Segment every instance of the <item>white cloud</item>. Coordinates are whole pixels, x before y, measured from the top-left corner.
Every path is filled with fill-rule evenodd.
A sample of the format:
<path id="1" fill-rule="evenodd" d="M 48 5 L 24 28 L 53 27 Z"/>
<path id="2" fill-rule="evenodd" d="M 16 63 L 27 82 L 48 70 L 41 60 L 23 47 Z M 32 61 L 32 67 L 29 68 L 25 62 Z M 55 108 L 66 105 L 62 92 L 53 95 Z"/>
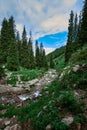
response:
<path id="1" fill-rule="evenodd" d="M 0 0 L 0 17 L 5 16 L 9 14 L 10 16 L 10 14 L 14 16 L 16 20 L 17 25 L 17 29 L 21 32 L 22 30 L 23 25 L 26 25 L 28 33 L 30 30 L 31 29 L 34 33 L 34 39 L 38 39 L 40 37 L 48 34 L 52 34 L 58 32 L 67 30 L 69 16 L 70 10 L 76 8 L 76 2 L 83 1 L 81 0 L 51 0 L 18 0 Z M 1 23 L 1 19 L 0 21 Z"/>
<path id="2" fill-rule="evenodd" d="M 44 48 L 46 53 L 46 55 L 50 53 L 56 49 L 57 48 Z"/>
<path id="3" fill-rule="evenodd" d="M 21 34 L 23 30 L 23 25 L 21 24 L 16 24 L 16 28 Z"/>

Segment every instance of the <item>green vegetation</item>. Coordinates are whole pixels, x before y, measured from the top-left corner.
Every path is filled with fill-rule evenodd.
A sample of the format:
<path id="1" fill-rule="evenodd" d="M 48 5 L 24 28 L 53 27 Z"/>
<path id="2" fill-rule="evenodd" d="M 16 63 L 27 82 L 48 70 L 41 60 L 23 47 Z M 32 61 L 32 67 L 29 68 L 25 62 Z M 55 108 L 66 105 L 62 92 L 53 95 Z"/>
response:
<path id="1" fill-rule="evenodd" d="M 16 83 L 17 80 L 18 82 L 18 77 L 16 76 L 20 75 L 21 81 L 27 81 L 37 78 L 42 77 L 45 71 L 45 69 L 34 69 L 30 70 L 26 69 L 22 69 L 16 72 L 9 72 L 11 71 L 7 72 L 12 74 L 10 76 L 7 80 L 7 83 L 10 84 L 15 85 Z"/>
<path id="2" fill-rule="evenodd" d="M 87 44 L 86 46 L 87 41 L 86 37 L 87 33 L 87 29 L 85 32 L 85 28 L 87 27 L 85 18 L 87 14 L 87 0 L 85 0 L 85 3 L 82 14 L 82 19 L 79 19 L 79 23 L 77 23 L 77 13 L 74 18 L 74 14 L 73 11 L 71 11 L 69 23 L 68 34 L 68 38 L 66 48 L 65 47 L 61 47 L 61 48 L 56 50 L 50 54 L 46 57 L 45 58 L 45 52 L 42 45 L 38 46 L 38 42 L 36 40 L 36 55 L 31 59 L 35 58 L 34 62 L 32 61 L 36 66 L 38 68 L 42 67 L 41 61 L 41 57 L 42 58 L 44 62 L 43 64 L 45 69 L 47 67 L 46 60 L 47 57 L 48 62 L 50 62 L 50 56 L 51 58 L 51 63 L 53 62 L 54 63 L 54 67 L 58 72 L 58 77 L 49 85 L 44 87 L 39 98 L 33 102 L 33 101 L 28 100 L 26 101 L 30 103 L 28 105 L 17 108 L 13 106 L 4 106 L 0 104 L 0 110 L 5 109 L 7 110 L 5 114 L 0 114 L 0 117 L 7 117 L 12 118 L 15 114 L 21 122 L 26 122 L 24 121 L 32 120 L 32 123 L 35 130 L 45 130 L 47 125 L 50 124 L 53 130 L 70 130 L 70 125 L 65 124 L 62 120 L 64 118 L 68 115 L 72 116 L 74 119 L 73 123 L 78 123 L 82 124 L 87 123 L 87 119 L 85 115 L 85 112 L 87 112 L 87 103 L 85 103 L 84 99 L 86 99 L 87 101 L 87 95 L 86 97 L 87 91 Z M 45 70 L 43 69 L 35 69 L 29 70 L 27 69 L 21 70 L 12 73 L 7 81 L 8 83 L 13 84 L 15 85 L 17 80 L 17 75 L 20 75 L 22 81 L 27 81 L 42 76 Z M 26 37 L 26 32 L 24 28 L 23 39 L 22 39 L 24 43 L 25 47 L 24 47 L 25 49 L 27 44 Z M 24 56 L 24 63 L 25 61 L 27 66 L 28 65 L 26 59 L 27 55 L 25 58 Z M 26 68 L 28 67 L 23 65 L 25 64 L 23 63 L 22 64 L 22 66 Z M 44 54 L 40 57 L 38 56 L 43 53 Z M 82 92 L 86 94 L 82 95 Z M 30 40 L 30 45 L 32 44 Z M 77 26 L 79 27 L 77 30 Z M 82 42 L 86 42 L 82 44 Z M 31 36 L 30 39 L 31 41 Z"/>

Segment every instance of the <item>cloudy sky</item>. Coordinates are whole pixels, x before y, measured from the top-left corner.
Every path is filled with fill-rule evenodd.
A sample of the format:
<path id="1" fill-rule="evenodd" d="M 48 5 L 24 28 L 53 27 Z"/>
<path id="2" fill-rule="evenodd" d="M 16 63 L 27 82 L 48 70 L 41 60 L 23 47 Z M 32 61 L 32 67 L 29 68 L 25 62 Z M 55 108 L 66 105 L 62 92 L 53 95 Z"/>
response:
<path id="1" fill-rule="evenodd" d="M 82 9 L 83 4 L 83 0 L 0 0 L 0 27 L 4 17 L 8 18 L 9 17 L 12 15 L 14 16 L 16 27 L 19 31 L 21 33 L 23 29 L 24 24 L 25 25 L 27 30 L 27 35 L 29 35 L 29 31 L 31 30 L 33 35 L 33 41 L 37 39 L 38 39 L 39 42 L 43 42 L 45 48 L 47 53 L 63 45 L 65 45 L 67 38 L 67 32 L 69 15 L 71 10 L 75 10 L 73 11 L 79 13 Z"/>

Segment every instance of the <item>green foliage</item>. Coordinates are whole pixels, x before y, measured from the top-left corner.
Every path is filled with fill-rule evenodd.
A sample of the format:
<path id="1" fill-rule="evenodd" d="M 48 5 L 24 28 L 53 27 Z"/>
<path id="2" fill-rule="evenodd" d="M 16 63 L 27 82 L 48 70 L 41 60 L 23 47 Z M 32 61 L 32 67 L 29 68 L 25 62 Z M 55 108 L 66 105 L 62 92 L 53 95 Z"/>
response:
<path id="1" fill-rule="evenodd" d="M 58 73 L 62 72 L 62 71 L 65 66 L 65 62 L 64 64 L 65 59 L 64 58 L 64 54 L 63 54 L 58 57 L 59 58 L 54 59 L 55 66 L 54 67 L 58 72 Z"/>
<path id="2" fill-rule="evenodd" d="M 11 43 L 9 46 L 8 54 L 7 61 L 7 68 L 12 71 L 17 71 L 19 68 L 19 61 L 17 47 L 15 41 L 13 39 L 10 41 Z"/>
<path id="3" fill-rule="evenodd" d="M 8 44 L 8 34 L 9 36 L 8 29 L 8 22 L 6 18 L 5 17 L 2 23 L 1 33 L 0 46 L 0 64 L 2 64 L 6 62 L 7 60 Z"/>
<path id="4" fill-rule="evenodd" d="M 52 125 L 52 128 L 55 130 L 69 130 L 69 126 L 61 122 L 58 122 L 58 120 L 55 120 Z"/>
<path id="5" fill-rule="evenodd" d="M 59 57 L 63 54 L 65 53 L 65 48 L 67 47 L 63 46 L 59 48 L 52 52 L 46 56 L 47 58 L 48 63 L 50 61 L 50 57 L 52 54 L 53 58 L 54 59 L 55 59 Z"/>
<path id="6" fill-rule="evenodd" d="M 0 65 L 0 78 L 1 78 L 5 75 L 4 70 Z"/>
<path id="7" fill-rule="evenodd" d="M 72 51 L 72 47 L 71 46 L 73 42 L 73 27 L 74 15 L 73 11 L 71 11 L 70 16 L 69 23 L 68 32 L 68 36 L 66 48 L 65 55 L 65 62 L 67 63 L 70 57 L 71 57 Z"/>
<path id="8" fill-rule="evenodd" d="M 25 68 L 29 68 L 29 57 L 28 48 L 27 42 L 27 38 L 26 34 L 27 36 L 26 31 L 25 26 L 24 26 L 22 34 L 22 38 L 21 49 L 20 62 L 21 66 Z"/>
<path id="9" fill-rule="evenodd" d="M 21 79 L 21 81 L 28 81 L 39 77 L 43 76 L 43 75 L 45 71 L 44 69 L 38 69 L 40 70 L 36 69 L 29 70 L 25 69 L 22 69 L 16 72 L 12 72 L 11 76 L 7 79 L 7 83 L 10 84 L 15 85 L 17 80 L 18 80 L 17 74 L 18 75 L 20 75 Z"/>
<path id="10" fill-rule="evenodd" d="M 54 68 L 54 63 L 52 53 L 50 56 L 50 68 Z"/>
<path id="11" fill-rule="evenodd" d="M 35 67 L 35 61 L 33 49 L 32 37 L 31 30 L 30 32 L 30 36 L 28 44 L 28 50 L 29 58 L 28 56 L 29 60 L 29 64 L 28 62 L 29 65 L 30 70 L 31 69 Z"/>
<path id="12" fill-rule="evenodd" d="M 74 119 L 74 122 L 80 123 L 84 123 L 86 119 L 86 117 L 82 114 L 77 115 Z"/>
<path id="13" fill-rule="evenodd" d="M 61 102 L 63 107 L 67 107 L 68 109 L 74 113 L 77 113 L 75 114 L 83 112 L 84 108 L 83 109 L 83 105 L 80 101 L 79 103 L 76 98 L 70 91 L 65 91 L 67 92 L 62 92 L 61 98 Z"/>
<path id="14" fill-rule="evenodd" d="M 79 49 L 74 53 L 73 54 L 70 59 L 69 62 L 74 63 L 72 64 L 81 63 L 87 63 L 86 60 L 87 62 L 87 46 L 86 45 L 84 46 L 80 49 Z"/>
<path id="15" fill-rule="evenodd" d="M 80 46 L 83 46 L 87 41 L 87 0 L 84 1 L 84 6 L 82 12 L 82 16 L 81 25 L 81 29 L 79 38 Z"/>

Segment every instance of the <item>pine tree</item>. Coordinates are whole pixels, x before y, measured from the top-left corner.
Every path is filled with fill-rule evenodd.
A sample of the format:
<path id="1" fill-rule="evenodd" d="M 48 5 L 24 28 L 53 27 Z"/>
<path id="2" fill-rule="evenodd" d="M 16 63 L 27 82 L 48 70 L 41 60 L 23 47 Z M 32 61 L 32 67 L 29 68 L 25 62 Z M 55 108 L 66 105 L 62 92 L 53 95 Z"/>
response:
<path id="1" fill-rule="evenodd" d="M 20 57 L 21 61 L 19 62 L 21 62 L 21 66 L 25 68 L 28 68 L 29 62 L 29 57 L 28 50 L 27 39 L 25 26 L 24 25 L 22 36 L 22 38 L 21 45 L 22 43 L 21 48 L 21 56 Z"/>
<path id="2" fill-rule="evenodd" d="M 50 58 L 50 68 L 54 68 L 54 66 L 53 55 L 51 53 Z"/>
<path id="3" fill-rule="evenodd" d="M 87 43 L 87 0 L 84 1 L 84 6 L 82 12 L 82 16 L 81 29 L 80 33 L 79 40 L 81 46 L 85 44 L 83 43 Z"/>
<path id="4" fill-rule="evenodd" d="M 2 23 L 1 32 L 1 36 L 0 49 L 0 63 L 3 64 L 7 62 L 7 55 L 8 51 L 7 53 L 8 47 L 8 34 L 9 36 L 8 29 L 8 22 L 6 18 L 5 17 Z"/>
<path id="5" fill-rule="evenodd" d="M 69 62 L 68 61 L 71 56 L 73 50 L 72 46 L 73 40 L 73 26 L 74 14 L 72 10 L 71 12 L 69 21 L 68 34 L 68 38 L 66 47 L 65 58 L 65 62 Z"/>
<path id="6" fill-rule="evenodd" d="M 16 27 L 15 23 L 14 18 L 12 15 L 9 19 L 8 24 L 8 31 L 9 35 L 8 36 L 9 40 L 11 39 L 15 39 L 13 40 L 17 39 L 15 37 Z"/>
<path id="7" fill-rule="evenodd" d="M 1 62 L 0 63 L 0 80 L 4 75 L 4 71 L 2 67 Z M 0 36 L 0 46 L 1 44 L 1 34 Z"/>
<path id="8" fill-rule="evenodd" d="M 21 44 L 20 35 L 18 31 L 17 30 L 16 39 L 16 43 L 18 51 L 19 63 L 20 65 L 21 63 L 21 52 L 22 54 L 21 49 Z"/>
<path id="9" fill-rule="evenodd" d="M 78 18 L 76 13 L 74 23 L 73 27 L 74 25 L 73 30 L 73 35 L 74 37 L 73 42 L 76 43 L 77 41 L 78 29 Z"/>
<path id="10" fill-rule="evenodd" d="M 40 46 L 39 55 L 40 60 L 39 58 L 40 64 L 39 62 L 40 67 L 43 67 L 43 48 L 44 50 L 43 45 L 41 42 Z"/>
<path id="11" fill-rule="evenodd" d="M 81 27 L 82 15 L 82 13 L 80 12 L 78 25 L 77 36 L 77 44 L 76 42 L 77 46 L 77 50 L 80 46 L 79 40 L 80 41 L 79 37 L 80 39 Z"/>
<path id="12" fill-rule="evenodd" d="M 28 50 L 29 58 L 28 56 L 29 62 L 29 68 L 32 69 L 35 67 L 35 62 L 33 49 L 32 36 L 31 30 L 30 32 L 30 36 L 28 44 Z"/>
<path id="13" fill-rule="evenodd" d="M 8 49 L 9 54 L 8 52 L 7 63 L 7 68 L 12 71 L 17 71 L 19 68 L 19 64 L 18 53 L 16 44 L 15 40 L 12 39 L 10 42 L 11 42 L 9 46 L 9 51 Z"/>
<path id="14" fill-rule="evenodd" d="M 40 67 L 40 50 L 38 45 L 38 41 L 36 39 L 35 50 L 35 59 L 36 67 Z"/>
<path id="15" fill-rule="evenodd" d="M 43 66 L 42 67 L 46 69 L 48 69 L 47 59 L 46 58 L 45 49 L 43 49 L 43 58 L 42 56 Z"/>
<path id="16" fill-rule="evenodd" d="M 9 19 L 8 24 L 8 48 L 7 53 L 8 51 L 7 56 L 7 68 L 12 71 L 17 71 L 19 68 L 19 63 L 18 50 L 16 42 L 15 31 L 16 31 L 15 28 L 15 22 L 13 17 L 12 15 Z"/>

